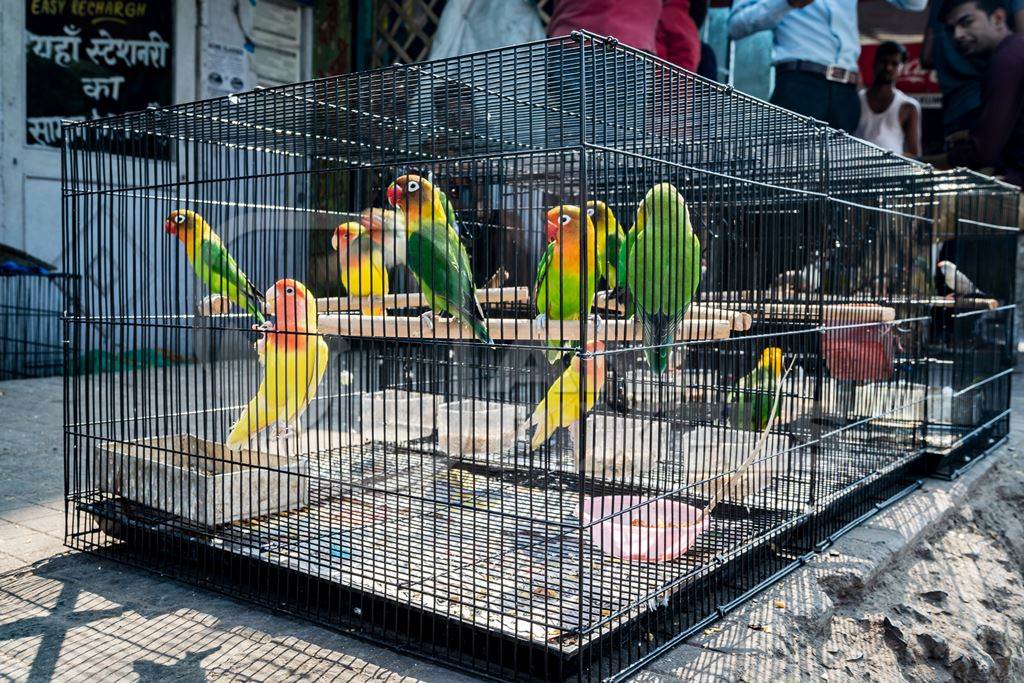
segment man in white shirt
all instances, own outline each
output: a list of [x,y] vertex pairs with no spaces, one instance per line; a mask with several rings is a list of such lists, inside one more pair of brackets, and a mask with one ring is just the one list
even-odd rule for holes
[[911,157],[921,156],[920,105],[916,100],[895,88],[894,84],[901,72],[907,56],[905,46],[891,41],[880,43],[876,51],[873,66],[873,81],[870,87],[859,92],[861,112],[855,135],[888,150]]
[[[728,23],[729,36],[735,40],[762,30],[773,30],[773,62],[775,69],[775,87],[771,102],[793,111],[824,121],[834,127],[853,132],[858,120],[857,80],[857,61],[861,50],[856,0],[734,0]],[[923,11],[927,4],[927,0],[886,0],[903,11]]]

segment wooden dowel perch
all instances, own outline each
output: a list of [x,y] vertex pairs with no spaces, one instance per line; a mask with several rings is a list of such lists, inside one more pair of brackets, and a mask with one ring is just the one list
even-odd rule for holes
[[[428,304],[421,292],[390,294],[382,297],[326,297],[317,299],[318,313],[328,313],[360,310],[362,306],[380,305],[382,300],[385,309],[425,308]],[[505,287],[484,288],[476,290],[477,298],[481,305],[511,303],[529,301],[530,293],[529,288],[525,286]]]
[[[890,322],[896,319],[896,313],[894,308],[872,304],[830,304],[820,305],[812,303],[776,303],[764,302],[753,305],[758,309],[752,315],[763,315],[769,319],[798,320],[813,322],[820,320],[827,324],[852,324],[878,322]],[[724,310],[729,310],[733,304],[719,301],[718,305]]]
[[[685,319],[700,320],[712,319],[730,321],[732,331],[748,331],[752,324],[752,316],[745,312],[725,309],[703,304],[692,304],[687,311]],[[597,292],[595,303],[595,308],[620,312],[626,311],[623,303],[609,299],[610,293],[606,291]]]
[[[324,334],[357,337],[376,337],[442,339],[474,339],[471,330],[454,319],[433,317],[433,329],[419,317],[401,316],[371,316],[356,314],[327,313],[319,316],[319,333]],[[582,324],[578,321],[553,321],[545,328],[537,328],[532,319],[505,319],[488,319],[487,327],[492,339],[510,341],[546,341],[550,338],[571,341],[580,339]],[[682,341],[725,339],[729,337],[732,325],[729,320],[691,319],[683,322],[675,339]],[[642,341],[642,329],[633,321],[609,320],[602,322],[599,334],[593,321],[586,322],[587,339],[615,342]]]
[[927,301],[929,306],[940,308],[952,308],[956,307],[961,308],[994,310],[1000,306],[998,299],[986,298],[960,297],[954,299],[950,299],[943,297],[935,297]]

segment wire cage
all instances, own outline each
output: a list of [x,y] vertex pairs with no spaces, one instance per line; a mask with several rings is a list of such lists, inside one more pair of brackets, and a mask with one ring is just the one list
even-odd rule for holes
[[0,381],[7,380],[62,375],[64,368],[64,341],[63,318],[65,296],[70,294],[73,278],[61,273],[37,272],[37,268],[7,268],[0,266],[0,377]]
[[[917,483],[935,425],[927,410],[939,373],[977,361],[964,342],[940,356],[934,331],[932,273],[946,177],[954,180],[959,226],[1003,226],[1009,215],[981,211],[1004,186],[968,173],[946,176],[597,36],[578,35],[413,66],[399,66],[68,126],[64,140],[65,267],[90,281],[69,317],[69,340],[77,352],[161,348],[182,362],[69,377],[67,395],[68,542],[498,679],[620,678],[716,617]],[[1011,316],[1009,287],[994,315]]]
[[[1018,203],[1019,190],[994,183],[986,188],[979,178],[959,173],[942,178],[936,188],[935,259],[937,266],[934,283],[936,294],[944,298],[933,310],[933,332],[929,344],[931,397],[928,403],[927,446],[937,459],[936,474],[952,477],[1007,438],[1009,428],[1010,408],[1010,380],[1015,356],[1015,304]],[[965,195],[959,192],[965,185],[973,190]]]

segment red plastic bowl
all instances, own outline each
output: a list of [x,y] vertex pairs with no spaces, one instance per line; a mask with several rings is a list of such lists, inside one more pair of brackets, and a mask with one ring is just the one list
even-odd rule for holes
[[[576,508],[576,513],[589,528],[591,542],[607,554],[623,560],[653,562],[674,560],[694,546],[698,536],[710,527],[710,517],[706,516],[698,522],[701,513],[700,509],[667,499],[659,499],[645,503],[648,499],[636,496],[606,496],[585,499]],[[604,519],[596,524],[591,521]]]

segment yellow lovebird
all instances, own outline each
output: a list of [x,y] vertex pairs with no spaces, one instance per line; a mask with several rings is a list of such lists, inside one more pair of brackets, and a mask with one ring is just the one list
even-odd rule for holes
[[599,354],[591,357],[587,363],[585,389],[582,385],[581,356],[574,356],[565,371],[556,379],[534,411],[524,429],[535,425],[536,429],[531,440],[530,451],[537,450],[560,426],[569,429],[575,445],[579,443],[577,431],[580,418],[594,407],[599,399],[605,385],[605,360],[603,354],[606,345],[600,341],[589,341],[585,347],[587,352]]
[[384,252],[382,246],[373,240],[369,230],[359,222],[348,222],[339,225],[332,237],[332,246],[339,254],[340,275],[342,283],[350,297],[366,298],[371,296],[379,301],[364,300],[361,304],[360,309],[364,315],[384,315],[385,310],[381,299],[389,293],[389,277],[384,261]]
[[238,450],[246,446],[252,438],[272,424],[277,426],[277,438],[286,439],[299,431],[299,419],[314,397],[326,371],[329,353],[327,344],[318,333],[316,298],[298,280],[282,279],[266,292],[267,309],[274,318],[274,325],[266,329],[263,347],[263,379],[256,395],[252,398],[231,430],[226,442],[228,450]]
[[738,381],[735,391],[731,393],[727,399],[730,411],[729,420],[734,428],[763,432],[777,411],[773,411],[776,391],[783,375],[783,351],[777,347],[769,347],[763,350],[757,365],[752,371]]

